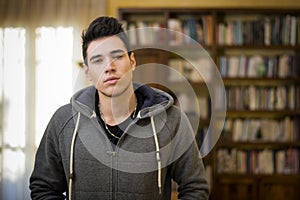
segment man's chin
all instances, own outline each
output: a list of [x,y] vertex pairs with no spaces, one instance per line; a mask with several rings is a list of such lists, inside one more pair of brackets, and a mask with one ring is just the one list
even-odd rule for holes
[[106,90],[97,90],[101,92],[101,94],[105,95],[104,96],[112,98],[113,97],[118,97],[122,95],[127,91],[130,86],[130,83],[129,85],[124,88],[124,87],[111,86],[108,90],[104,91]]

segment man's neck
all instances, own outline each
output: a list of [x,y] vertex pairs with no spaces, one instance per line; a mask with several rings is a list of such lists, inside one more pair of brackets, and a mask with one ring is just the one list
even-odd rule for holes
[[133,89],[129,89],[129,90],[122,94],[123,95],[110,97],[104,95],[99,92],[98,91],[99,99],[99,107],[100,113],[108,125],[115,125],[119,124],[125,120],[135,111],[137,104],[136,95],[135,97],[134,91]]

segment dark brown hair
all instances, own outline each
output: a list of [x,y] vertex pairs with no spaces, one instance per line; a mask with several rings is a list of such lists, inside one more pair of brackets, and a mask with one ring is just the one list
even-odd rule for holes
[[128,38],[124,31],[122,27],[122,24],[116,19],[112,17],[103,16],[97,18],[91,22],[87,30],[82,32],[82,53],[85,65],[86,64],[87,65],[86,59],[87,55],[87,50],[88,46],[91,42],[95,40],[103,37],[116,35],[117,36],[122,40],[126,47],[129,54],[129,56],[131,52],[130,50],[130,46]]

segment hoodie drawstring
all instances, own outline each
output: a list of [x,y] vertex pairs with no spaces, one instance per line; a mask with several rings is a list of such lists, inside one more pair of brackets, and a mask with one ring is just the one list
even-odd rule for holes
[[[71,200],[72,198],[72,186],[73,176],[74,150],[76,136],[77,136],[80,119],[80,112],[78,112],[78,115],[75,127],[72,138],[70,153],[70,164],[69,168],[70,172],[69,179],[69,195],[68,199]],[[160,149],[157,134],[155,125],[154,118],[153,116],[150,117],[151,121],[151,122],[153,133],[156,149],[156,157],[158,169],[158,184],[159,194],[161,194],[162,187],[161,178],[161,166]]]
[[151,119],[151,123],[154,137],[156,149],[156,156],[158,168],[158,184],[159,194],[161,194],[162,187],[161,180],[161,165],[160,150],[157,134],[155,125],[154,118],[152,115],[150,118]]
[[69,195],[68,199],[71,200],[72,198],[72,188],[73,172],[73,167],[74,151],[75,141],[78,131],[79,124],[80,118],[80,112],[78,112],[78,115],[75,127],[72,138],[70,153],[70,164],[69,168],[70,172],[69,179]]

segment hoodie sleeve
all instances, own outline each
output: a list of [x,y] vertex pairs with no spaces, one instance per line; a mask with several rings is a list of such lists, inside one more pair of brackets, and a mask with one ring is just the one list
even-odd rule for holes
[[178,186],[178,199],[183,200],[205,200],[209,199],[209,186],[208,184],[204,166],[200,154],[198,147],[194,138],[194,134],[188,119],[183,113],[177,133],[179,139],[176,139],[176,145],[174,145],[174,152],[178,153],[178,151],[181,151],[181,149],[185,149],[184,152],[180,152],[179,153],[182,154],[172,165],[172,169],[173,179],[177,182]]
[[62,159],[59,152],[58,133],[61,126],[60,125],[62,120],[59,120],[58,112],[56,112],[50,121],[46,129],[36,154],[34,169],[30,178],[30,182],[31,198],[34,200],[41,199],[45,200],[52,199],[65,199],[65,195],[62,193],[66,192],[67,184],[63,167],[62,163]]

